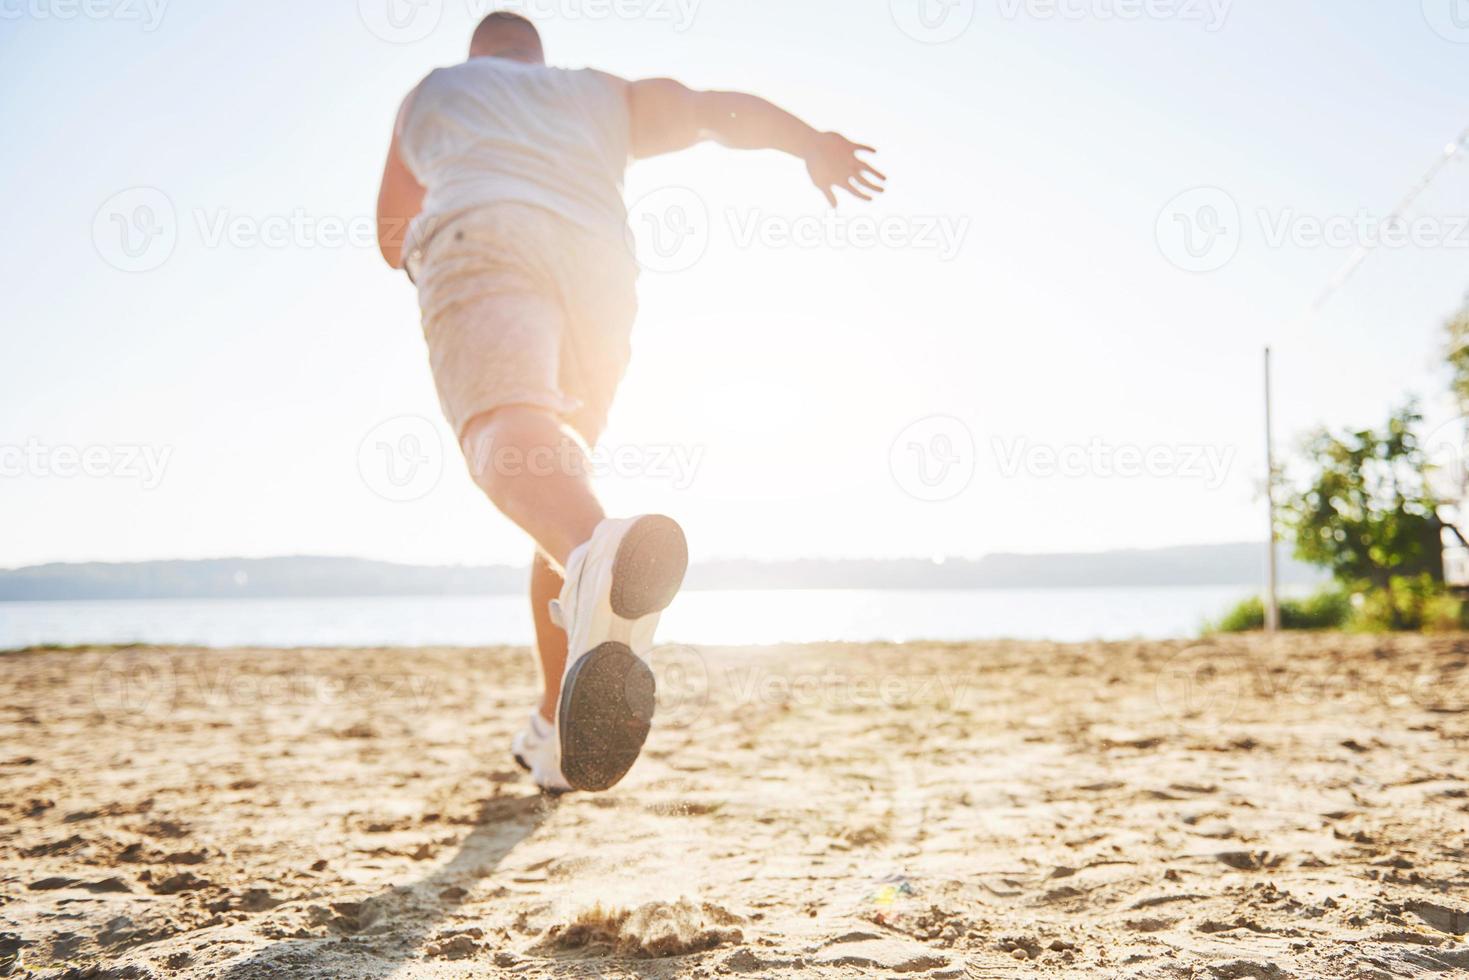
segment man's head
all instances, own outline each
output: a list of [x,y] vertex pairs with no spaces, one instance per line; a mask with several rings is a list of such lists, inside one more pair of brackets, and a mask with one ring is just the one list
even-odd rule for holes
[[486,16],[478,25],[473,35],[470,48],[470,58],[492,56],[533,64],[544,64],[545,60],[540,35],[533,23],[521,15],[506,11],[497,11]]

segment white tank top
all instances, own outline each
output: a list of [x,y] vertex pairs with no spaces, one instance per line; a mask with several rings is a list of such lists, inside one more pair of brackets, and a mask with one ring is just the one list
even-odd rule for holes
[[437,227],[456,214],[491,203],[513,202],[543,207],[598,235],[624,242],[627,213],[621,190],[629,151],[629,114],[623,90],[614,78],[592,70],[567,70],[483,56],[430,73],[410,95],[398,124],[401,159],[426,191],[423,211],[410,228],[408,250],[421,249]]

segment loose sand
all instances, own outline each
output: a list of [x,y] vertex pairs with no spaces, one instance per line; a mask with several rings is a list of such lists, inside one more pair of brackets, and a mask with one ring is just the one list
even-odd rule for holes
[[1469,640],[1320,637],[1149,644],[922,644],[661,652],[661,713],[642,760],[613,792],[543,801],[508,759],[505,745],[531,704],[534,673],[524,650],[42,650],[0,655],[0,934],[0,974],[70,977],[838,976],[1275,978],[1469,975]]

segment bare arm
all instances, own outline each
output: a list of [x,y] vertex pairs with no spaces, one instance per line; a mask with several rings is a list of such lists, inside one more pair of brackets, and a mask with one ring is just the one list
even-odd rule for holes
[[631,117],[633,156],[642,158],[680,150],[709,139],[735,149],[777,149],[805,161],[811,180],[833,206],[837,205],[836,187],[866,201],[883,190],[884,175],[856,155],[860,152],[874,153],[873,148],[852,142],[835,132],[820,132],[788,112],[763,99],[743,93],[693,90],[671,79],[651,79],[628,83],[627,94]]
[[[386,262],[395,269],[403,267],[404,257],[402,253],[410,223],[422,210],[425,190],[405,165],[400,154],[398,135],[399,126],[395,125],[386,161],[377,204],[377,236],[381,252]],[[409,103],[405,101],[399,115],[400,120]]]

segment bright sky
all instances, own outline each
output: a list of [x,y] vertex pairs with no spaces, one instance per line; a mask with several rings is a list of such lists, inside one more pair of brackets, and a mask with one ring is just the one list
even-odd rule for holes
[[[1407,392],[1439,392],[1438,329],[1469,288],[1469,171],[1461,155],[1410,213],[1424,221],[1414,245],[1378,250],[1316,319],[1301,317],[1374,219],[1382,219],[1469,121],[1469,11],[1460,0],[1385,3],[1252,0],[529,0],[511,5],[540,21],[552,63],[756,92],[879,150],[892,189],[879,206],[845,203],[833,221],[794,160],[708,148],[632,167],[627,188],[641,231],[661,222],[662,240],[645,236],[635,357],[606,439],[622,469],[599,482],[611,512],[668,511],[686,524],[696,557],[923,556],[1144,547],[1262,537],[1261,346],[1276,347],[1278,437],[1287,445],[1313,424],[1372,424]],[[6,234],[0,238],[5,333],[0,404],[0,563],[316,553],[430,562],[523,562],[528,545],[472,488],[437,410],[410,283],[381,264],[368,232],[387,135],[399,99],[428,69],[461,60],[472,23],[490,7],[465,0],[268,0],[246,5],[187,0],[0,0]],[[1314,221],[1346,236],[1330,245],[1312,241]]]

